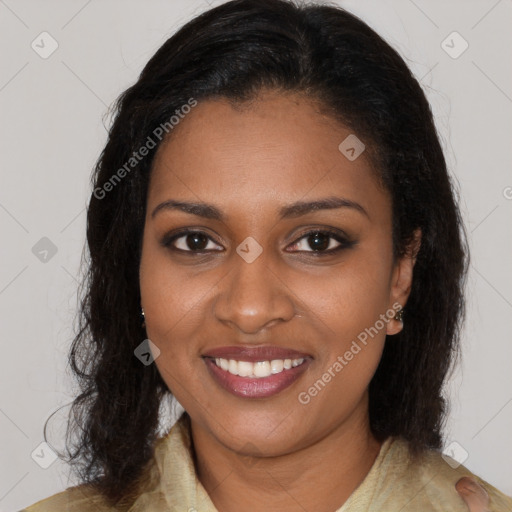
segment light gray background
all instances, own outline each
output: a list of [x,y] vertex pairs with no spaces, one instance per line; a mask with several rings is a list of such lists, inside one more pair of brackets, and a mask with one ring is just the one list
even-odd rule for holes
[[[110,118],[101,121],[114,99],[136,79],[144,64],[173,32],[187,20],[216,3],[203,0],[130,1],[96,0],[50,1],[0,0],[0,32],[2,55],[0,74],[1,152],[0,224],[2,229],[2,264],[0,268],[0,308],[2,319],[2,357],[0,361],[0,430],[1,434],[0,507],[2,511],[16,510],[70,486],[66,465],[57,460],[45,471],[30,456],[43,440],[43,423],[50,413],[73,398],[73,383],[66,369],[67,352],[72,338],[79,264],[85,236],[85,206],[90,192],[88,176],[105,142]],[[469,453],[465,466],[506,493],[512,495],[512,385],[511,368],[512,270],[509,262],[512,246],[512,185],[511,166],[512,60],[511,1],[356,0],[339,3],[363,18],[400,51],[423,84],[434,111],[450,168],[460,184],[463,212],[470,236],[472,259],[468,290],[468,316],[463,343],[464,363],[452,376],[446,391],[453,397],[445,447],[455,441]],[[30,46],[44,30],[50,33],[60,46],[48,59],[41,58]],[[443,41],[455,30],[470,46],[455,60],[442,48]],[[44,264],[31,250],[42,237],[47,237],[57,246],[57,253]],[[461,51],[463,40],[453,36],[444,43],[454,52]]]

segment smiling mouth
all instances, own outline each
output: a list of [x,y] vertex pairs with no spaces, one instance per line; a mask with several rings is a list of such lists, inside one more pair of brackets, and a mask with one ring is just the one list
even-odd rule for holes
[[230,393],[240,398],[261,399],[269,398],[283,391],[290,386],[306,372],[312,361],[311,357],[291,359],[277,359],[257,361],[242,361],[234,359],[229,359],[209,357],[203,357],[210,375],[219,386]]
[[281,359],[265,360],[253,362],[245,361],[240,361],[233,359],[207,357],[212,360],[217,367],[232,375],[256,379],[260,378],[264,378],[284,372],[303,364],[306,358],[286,359]]

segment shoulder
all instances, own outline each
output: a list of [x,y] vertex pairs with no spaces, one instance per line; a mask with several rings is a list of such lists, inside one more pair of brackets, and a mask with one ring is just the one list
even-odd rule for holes
[[384,507],[400,505],[402,511],[432,510],[441,512],[468,512],[466,505],[455,489],[456,482],[464,476],[472,476],[488,492],[490,503],[490,509],[494,512],[512,512],[512,499],[453,459],[436,450],[427,450],[418,460],[413,461],[409,454],[409,446],[406,440],[397,438],[390,443],[389,452],[383,462],[383,476],[379,485],[380,490],[375,496],[382,496],[378,507]]
[[100,495],[84,485],[69,488],[59,493],[39,501],[23,509],[20,512],[97,512],[107,511],[111,509]]
[[168,436],[156,439],[154,456],[149,462],[130,495],[125,498],[124,504],[118,504],[114,507],[108,505],[103,495],[89,485],[83,484],[72,487],[28,506],[18,512],[88,512],[123,511],[132,510],[131,506],[138,500],[143,504],[147,501],[149,494],[155,502],[159,499],[160,472],[157,463],[165,453],[165,442]]

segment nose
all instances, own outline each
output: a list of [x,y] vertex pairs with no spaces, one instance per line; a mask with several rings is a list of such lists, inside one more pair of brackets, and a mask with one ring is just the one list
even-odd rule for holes
[[219,294],[214,304],[214,314],[218,320],[246,334],[254,334],[277,323],[291,320],[295,314],[295,308],[293,300],[293,294],[285,282],[269,267],[264,251],[255,261],[248,263],[236,253],[232,269],[219,284],[220,288]]

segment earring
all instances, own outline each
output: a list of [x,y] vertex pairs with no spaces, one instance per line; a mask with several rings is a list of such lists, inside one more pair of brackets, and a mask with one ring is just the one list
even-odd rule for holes
[[141,305],[141,312],[142,322],[141,326],[144,328],[146,326],[145,321],[145,316],[144,311]]
[[400,322],[403,323],[403,315],[404,311],[402,307],[395,315],[394,318]]

